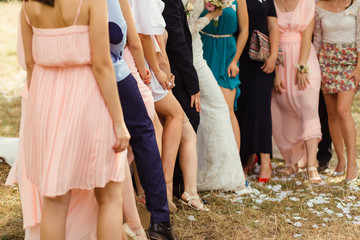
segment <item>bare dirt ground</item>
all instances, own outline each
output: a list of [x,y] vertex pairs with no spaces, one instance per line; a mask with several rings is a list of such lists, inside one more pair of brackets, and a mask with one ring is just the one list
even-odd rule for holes
[[[264,185],[256,183],[256,173],[249,180],[253,193],[245,195],[239,195],[232,193],[211,192],[202,194],[210,203],[211,213],[200,213],[178,204],[180,211],[171,217],[177,234],[183,239],[225,240],[250,239],[359,239],[360,231],[360,186],[347,187],[340,181],[344,178],[335,178],[324,176],[325,180],[323,185],[313,186],[308,184],[305,173],[301,172],[288,178],[279,176],[277,170],[283,167],[283,161],[273,160],[273,175],[270,183]],[[0,66],[0,136],[17,137],[18,133],[21,114],[21,103],[20,94],[24,84],[22,80],[26,75],[17,64],[16,52],[17,19],[20,6],[18,2],[0,3]],[[7,187],[3,185],[10,169],[5,163],[0,163],[0,240],[14,240],[23,238],[21,203],[17,186]],[[352,110],[357,126],[359,126],[360,112],[360,101],[358,93]],[[360,153],[359,131],[357,131],[357,153]],[[334,156],[331,164],[332,170],[336,164],[336,156]]]

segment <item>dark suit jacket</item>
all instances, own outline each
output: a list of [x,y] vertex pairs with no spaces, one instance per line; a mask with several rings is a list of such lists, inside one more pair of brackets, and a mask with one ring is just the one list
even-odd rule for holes
[[188,94],[190,96],[199,92],[199,83],[196,71],[193,65],[192,44],[192,38],[188,26],[183,4],[181,0],[162,0],[165,4],[165,8],[163,12],[163,16],[166,22],[166,29],[168,33],[168,39],[166,48],[172,71],[175,75],[175,82],[178,87],[183,86]]

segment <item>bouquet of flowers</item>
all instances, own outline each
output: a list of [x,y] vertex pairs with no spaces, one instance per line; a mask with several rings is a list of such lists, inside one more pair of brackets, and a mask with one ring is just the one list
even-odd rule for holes
[[[208,11],[212,12],[216,10],[217,9],[223,9],[231,6],[234,1],[235,0],[204,0],[205,2],[205,7]],[[216,28],[218,25],[218,23],[219,17],[216,17],[213,24]]]

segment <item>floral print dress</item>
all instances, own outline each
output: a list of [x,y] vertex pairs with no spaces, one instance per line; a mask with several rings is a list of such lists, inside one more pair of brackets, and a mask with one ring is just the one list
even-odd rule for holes
[[337,13],[326,10],[318,6],[316,8],[316,20],[314,36],[314,45],[319,57],[322,81],[321,85],[321,89],[324,94],[334,94],[343,91],[355,91],[355,80],[349,78],[357,64],[357,54],[360,50],[360,21],[359,14],[360,1],[358,0],[345,10]]

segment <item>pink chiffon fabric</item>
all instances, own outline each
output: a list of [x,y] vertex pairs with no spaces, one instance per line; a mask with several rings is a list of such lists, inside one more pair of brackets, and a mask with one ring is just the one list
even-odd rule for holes
[[[19,184],[23,215],[23,226],[25,230],[25,240],[40,240],[40,227],[43,196],[54,196],[59,195],[71,189],[71,199],[68,212],[66,231],[66,240],[95,240],[98,210],[98,205],[93,191],[94,187],[103,186],[110,181],[123,181],[125,176],[126,151],[116,154],[112,148],[115,141],[115,136],[110,115],[98,87],[90,65],[91,60],[90,56],[89,33],[88,26],[78,26],[74,24],[69,27],[57,29],[42,29],[34,28],[34,58],[37,65],[34,70],[30,92],[25,85],[22,95],[22,113],[19,136],[19,153],[6,181],[6,185]],[[21,33],[19,26],[18,36],[17,53],[20,66],[25,69],[24,52]],[[55,55],[47,57],[50,48]],[[72,54],[71,51],[84,51],[77,54]],[[35,146],[41,150],[34,152]],[[78,48],[78,40],[82,48]],[[31,134],[30,139],[26,136]],[[61,114],[55,112],[60,110]]]
[[272,99],[272,116],[273,136],[285,161],[287,166],[292,166],[301,161],[306,164],[306,158],[305,141],[311,139],[316,138],[320,141],[322,135],[318,112],[319,93],[321,81],[320,69],[315,50],[312,44],[308,60],[308,64],[310,71],[309,76],[310,84],[305,90],[300,91],[295,83],[297,69],[294,65],[298,63],[300,56],[301,36],[302,32],[306,29],[314,18],[315,14],[315,0],[299,0],[298,4],[295,10],[291,12],[281,12],[275,3],[280,31],[280,45],[282,49],[284,57],[284,66],[279,66],[279,73],[285,87],[285,92],[281,94],[273,92]]

